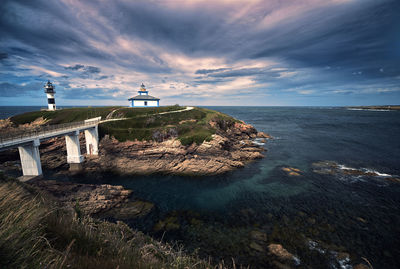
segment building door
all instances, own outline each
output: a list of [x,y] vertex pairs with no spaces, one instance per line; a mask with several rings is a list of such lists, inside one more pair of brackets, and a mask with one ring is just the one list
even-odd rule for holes
[[147,106],[147,101],[144,101],[144,106]]

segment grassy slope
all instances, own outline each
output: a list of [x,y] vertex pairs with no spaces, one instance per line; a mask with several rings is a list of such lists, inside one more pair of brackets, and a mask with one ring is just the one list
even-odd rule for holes
[[42,117],[49,120],[48,124],[57,124],[66,123],[83,120],[100,116],[105,120],[106,116],[114,110],[118,110],[117,111],[114,116],[125,117],[134,117],[138,116],[182,109],[185,107],[173,106],[153,108],[133,108],[113,106],[108,107],[90,107],[70,108],[53,111],[45,111],[47,110],[29,112],[21,114],[11,117],[11,121],[17,125],[29,123],[40,117]]
[[11,121],[17,125],[22,124],[29,123],[40,117],[42,117],[49,120],[48,124],[57,124],[83,120],[89,118],[100,116],[104,119],[113,111],[117,110],[111,115],[115,118],[129,118],[125,120],[102,123],[99,128],[100,134],[102,136],[107,134],[113,136],[120,141],[133,140],[148,140],[161,141],[169,137],[173,137],[177,136],[184,145],[188,145],[194,142],[199,144],[206,140],[210,140],[212,135],[217,131],[209,125],[209,121],[213,119],[224,123],[220,126],[226,126],[236,121],[230,116],[215,111],[202,108],[195,108],[192,110],[178,113],[162,114],[160,115],[156,113],[185,109],[184,107],[174,106],[169,107],[149,108],[106,107],[90,108],[74,108],[55,111],[39,111],[26,113],[12,117]]
[[58,208],[50,201],[43,199],[40,194],[36,193],[24,184],[11,179],[6,179],[0,173],[0,268],[121,268],[212,268],[209,263],[159,242],[139,232],[134,231],[121,222],[116,224],[96,220],[86,217],[78,218],[79,214],[75,214],[80,210],[76,209],[74,214]]

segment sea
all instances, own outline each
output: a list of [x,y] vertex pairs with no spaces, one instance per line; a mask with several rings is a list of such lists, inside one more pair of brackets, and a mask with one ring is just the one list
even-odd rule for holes
[[[351,268],[358,263],[371,264],[373,268],[400,268],[400,111],[388,111],[352,110],[340,107],[232,107],[208,107],[223,112],[252,125],[258,130],[269,134],[274,138],[267,141],[259,140],[254,141],[265,149],[264,158],[248,164],[243,168],[217,176],[188,177],[167,175],[137,176],[124,177],[113,175],[105,176],[101,179],[79,177],[72,181],[98,184],[103,183],[122,185],[132,190],[135,197],[154,203],[156,210],[145,218],[126,220],[131,226],[157,238],[196,253],[201,257],[221,261],[231,262],[234,257],[236,264],[250,265],[251,269],[268,267],[267,245],[273,243],[280,244],[295,255],[297,268]],[[0,107],[0,116],[5,118],[15,114],[38,109],[34,107]],[[163,225],[171,229],[158,230]]]

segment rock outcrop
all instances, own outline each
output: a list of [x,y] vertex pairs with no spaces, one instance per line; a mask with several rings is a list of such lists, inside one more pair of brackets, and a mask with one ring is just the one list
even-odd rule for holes
[[286,175],[293,176],[299,176],[303,173],[300,169],[291,167],[283,167],[280,169],[288,174]]
[[[192,175],[210,175],[223,173],[244,166],[247,162],[264,157],[262,147],[253,143],[253,137],[271,137],[266,134],[258,132],[253,126],[243,123],[236,123],[225,130],[219,128],[210,141],[204,141],[201,145],[193,144],[185,147],[176,137],[162,142],[150,141],[132,141],[120,142],[112,137],[106,136],[101,139],[98,157],[87,156],[83,165],[86,172],[99,173],[106,171],[110,171],[122,174],[147,174],[158,173]],[[43,142],[41,148],[42,165],[47,169],[60,170],[67,170],[65,142],[63,138],[54,138],[54,139]],[[84,139],[82,135],[81,139],[82,147],[82,154],[85,154]],[[217,124],[210,123],[211,127]]]
[[311,170],[315,173],[323,175],[333,175],[340,176],[344,178],[347,177],[356,179],[362,177],[367,177],[378,180],[384,180],[387,182],[400,183],[400,177],[397,175],[391,175],[383,173],[373,170],[365,168],[357,168],[347,167],[344,165],[339,164],[333,161],[319,161],[321,162],[316,162],[312,164],[313,170]]
[[29,182],[28,184],[41,192],[45,192],[47,197],[50,197],[60,204],[61,206],[72,209],[83,214],[104,218],[127,219],[131,219],[146,215],[153,209],[154,205],[148,202],[139,200],[131,197],[132,191],[125,189],[121,186],[116,186],[104,184],[103,185],[83,184],[68,182],[63,182],[52,180],[37,179]]
[[295,256],[291,253],[286,250],[281,244],[272,244],[268,245],[268,252],[270,256],[274,259],[278,259],[272,262],[273,266],[277,268],[292,268],[300,264],[300,260]]

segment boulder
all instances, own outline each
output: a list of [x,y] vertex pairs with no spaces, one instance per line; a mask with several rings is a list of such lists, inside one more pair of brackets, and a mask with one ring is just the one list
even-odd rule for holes
[[266,133],[262,132],[257,132],[256,137],[258,138],[262,138],[271,139],[274,138],[270,135]]
[[250,236],[253,240],[265,242],[267,241],[267,234],[263,232],[256,230],[254,230],[250,232]]
[[280,169],[288,174],[286,175],[293,176],[300,176],[302,172],[301,170],[296,168],[290,167],[283,167]]
[[35,180],[28,182],[32,187],[37,188],[41,191],[45,192],[67,208],[74,208],[85,214],[98,217],[106,218],[111,217],[117,219],[129,219],[144,216],[151,212],[154,206],[154,204],[145,201],[135,200],[130,198],[132,191],[123,188],[123,186],[115,186],[106,184],[100,185],[86,184],[82,184],[67,182],[60,182],[52,180]]
[[295,256],[289,252],[280,244],[271,244],[269,245],[268,246],[268,250],[269,254],[273,256],[279,260],[281,262],[286,264],[290,264],[294,265],[299,263],[299,259]]

